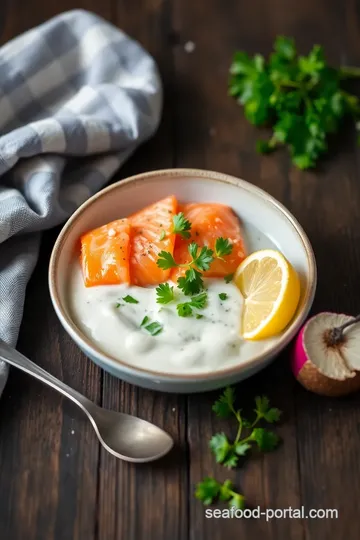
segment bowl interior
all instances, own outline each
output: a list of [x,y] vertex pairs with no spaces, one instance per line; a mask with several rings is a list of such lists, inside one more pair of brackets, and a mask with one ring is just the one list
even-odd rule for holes
[[231,206],[241,219],[248,245],[249,251],[265,248],[275,248],[280,250],[296,269],[299,274],[301,282],[301,298],[297,313],[285,334],[276,339],[272,347],[285,346],[300,325],[312,302],[316,281],[316,269],[311,247],[306,236],[294,218],[275,200],[264,192],[246,182],[223,175],[204,171],[172,170],[144,174],[115,184],[104,190],[85,203],[70,219],[62,230],[54,249],[50,265],[50,287],[54,304],[57,311],[66,327],[71,326],[71,334],[86,340],[72,319],[67,300],[70,267],[74,257],[78,257],[80,246],[79,237],[85,232],[112,220],[127,216],[137,210],[168,195],[173,194],[182,202],[219,202]]

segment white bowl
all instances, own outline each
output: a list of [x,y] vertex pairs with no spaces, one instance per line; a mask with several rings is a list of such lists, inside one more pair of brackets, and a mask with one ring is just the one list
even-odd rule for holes
[[[117,377],[130,383],[152,389],[170,392],[198,392],[219,388],[245,379],[262,369],[292,340],[307,316],[312,304],[316,287],[316,263],[310,243],[302,228],[286,208],[264,191],[244,181],[224,174],[208,171],[188,169],[170,169],[141,174],[111,185],[94,196],[82,205],[66,223],[55,244],[50,262],[49,283],[51,298],[56,312],[64,328],[87,356],[105,370]],[[296,315],[282,334],[271,341],[268,347],[249,359],[229,368],[206,373],[180,375],[153,371],[136,367],[105,354],[76,325],[69,310],[68,293],[69,273],[72,260],[79,252],[79,239],[82,233],[112,220],[127,216],[137,210],[170,194],[174,194],[181,202],[218,202],[230,205],[242,220],[250,251],[271,247],[279,249],[297,270],[301,281],[301,297]]]

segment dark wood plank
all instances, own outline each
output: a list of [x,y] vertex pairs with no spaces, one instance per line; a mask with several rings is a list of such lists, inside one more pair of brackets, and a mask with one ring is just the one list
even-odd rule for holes
[[[186,412],[186,397],[160,394],[137,388],[122,382],[104,373],[103,386],[103,405],[113,409],[132,413],[151,421],[167,430],[174,437],[177,448],[167,459],[154,464],[139,466],[135,466],[115,460],[106,452],[101,450],[98,539],[158,540],[159,538],[181,540],[187,538],[187,461],[185,440]],[[120,178],[146,170],[171,167],[174,161],[172,138],[173,125],[172,110],[174,104],[172,98],[172,54],[169,42],[170,20],[170,3],[165,0],[117,0],[117,22],[128,33],[139,41],[155,58],[159,66],[164,85],[165,101],[163,118],[159,131],[151,141],[141,148],[119,174]]]
[[[302,174],[292,171],[290,176],[291,186],[291,207],[296,216],[303,222],[313,242],[318,264],[319,282],[314,311],[328,310],[353,314],[360,313],[360,300],[358,292],[358,279],[360,267],[359,234],[360,193],[359,178],[359,153],[356,149],[355,138],[350,134],[346,134],[334,159],[328,160],[317,174]],[[338,509],[339,519],[305,520],[306,538],[340,538],[357,539],[360,535],[360,526],[357,517],[357,501],[360,495],[359,476],[359,461],[357,455],[360,418],[360,394],[343,399],[319,398],[296,386],[297,429],[303,501],[307,508]],[[304,47],[308,47],[315,39],[324,45],[332,62],[360,65],[360,44],[358,31],[360,23],[359,2],[334,2],[331,11],[328,3],[324,0],[319,2],[316,11],[312,13],[310,30],[302,38]],[[309,13],[312,5],[311,1],[302,3],[304,22],[310,19]],[[336,40],[333,32],[336,27]]]
[[[238,48],[245,48],[251,52],[268,50],[272,42],[274,27],[266,24],[262,9],[272,12],[272,7],[266,8],[265,3],[234,1],[224,4],[213,0],[207,2],[205,25],[203,2],[177,0],[174,23],[180,43],[176,49],[176,79],[179,86],[176,115],[177,166],[198,167],[222,171],[241,177],[265,189],[286,204],[288,193],[288,159],[281,153],[269,159],[257,157],[254,148],[257,133],[244,120],[239,108],[227,95],[228,68],[233,52]],[[250,460],[242,471],[230,472],[216,464],[208,449],[208,442],[212,434],[223,430],[226,425],[212,416],[211,405],[217,394],[189,397],[188,420],[188,432],[190,451],[190,538],[194,540],[201,538],[221,539],[235,535],[247,538],[285,538],[300,539],[304,536],[300,521],[278,520],[267,523],[263,520],[206,519],[202,505],[193,496],[194,485],[208,474],[222,480],[231,479],[247,497],[250,506],[278,508],[300,506],[300,499],[292,379],[286,367],[287,358],[286,354],[262,374],[238,386],[238,393],[241,397],[240,405],[249,406],[257,393],[264,392],[286,411],[286,421],[278,431],[286,442],[276,453]],[[191,40],[196,48],[191,54],[187,53],[185,45]],[[228,424],[228,434],[232,429]]]
[[[14,540],[26,538],[30,540],[45,540],[94,539],[96,525],[97,477],[99,458],[99,444],[90,424],[73,405],[39,383],[12,369],[9,382],[1,399],[0,434],[0,534],[1,540]],[[101,371],[83,356],[61,328],[50,302],[47,283],[47,271],[50,253],[57,231],[45,234],[39,262],[28,288],[23,322],[18,346],[22,352],[49,371],[95,401],[99,401],[101,397]],[[34,0],[31,4],[14,0],[0,4],[0,16],[2,27],[1,42],[5,41],[60,12],[75,7],[72,1],[66,0],[56,3],[50,3],[44,0]],[[94,0],[79,2],[77,7],[84,7],[110,19],[112,12],[112,0],[103,0],[100,4]]]

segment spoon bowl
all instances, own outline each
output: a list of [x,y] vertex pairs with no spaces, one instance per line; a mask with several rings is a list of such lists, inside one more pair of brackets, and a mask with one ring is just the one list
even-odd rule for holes
[[99,440],[105,449],[117,458],[130,462],[141,463],[149,462],[159,459],[169,452],[173,446],[173,439],[165,431],[149,422],[134,416],[101,408],[76,391],[59,380],[34,363],[0,339],[0,359],[16,367],[46,384],[59,392],[77,404],[86,414],[94,428]]
[[104,409],[98,407],[90,419],[101,443],[110,453],[121,459],[133,462],[147,462],[157,460],[169,452],[173,446],[173,439],[163,430],[151,423],[133,416]]

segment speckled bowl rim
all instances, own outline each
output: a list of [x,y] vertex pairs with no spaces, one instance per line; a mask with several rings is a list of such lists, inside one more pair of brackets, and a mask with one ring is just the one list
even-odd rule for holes
[[[84,350],[88,349],[92,355],[119,372],[119,378],[121,378],[121,371],[125,369],[128,374],[177,382],[188,381],[211,380],[235,375],[243,370],[250,369],[268,358],[276,356],[289,344],[305,320],[311,308],[315,294],[317,283],[317,272],[315,256],[309,240],[302,227],[290,212],[278,201],[262,189],[236,177],[223,173],[198,169],[180,168],[178,169],[164,169],[138,174],[119,181],[101,190],[89,199],[78,208],[65,224],[58,237],[53,248],[49,265],[49,286],[51,299],[55,310],[64,327],[74,341],[81,345]],[[246,361],[221,370],[205,372],[194,372],[190,374],[162,372],[142,368],[117,359],[105,353],[94,344],[91,340],[84,336],[64,310],[56,285],[56,278],[58,261],[61,256],[62,248],[73,225],[79,217],[107,193],[118,190],[131,183],[144,183],[154,178],[167,180],[170,176],[172,178],[181,177],[185,181],[197,178],[207,179],[235,186],[254,194],[273,206],[275,210],[281,213],[295,230],[299,239],[302,243],[306,254],[309,271],[309,277],[294,319],[273,346]]]

